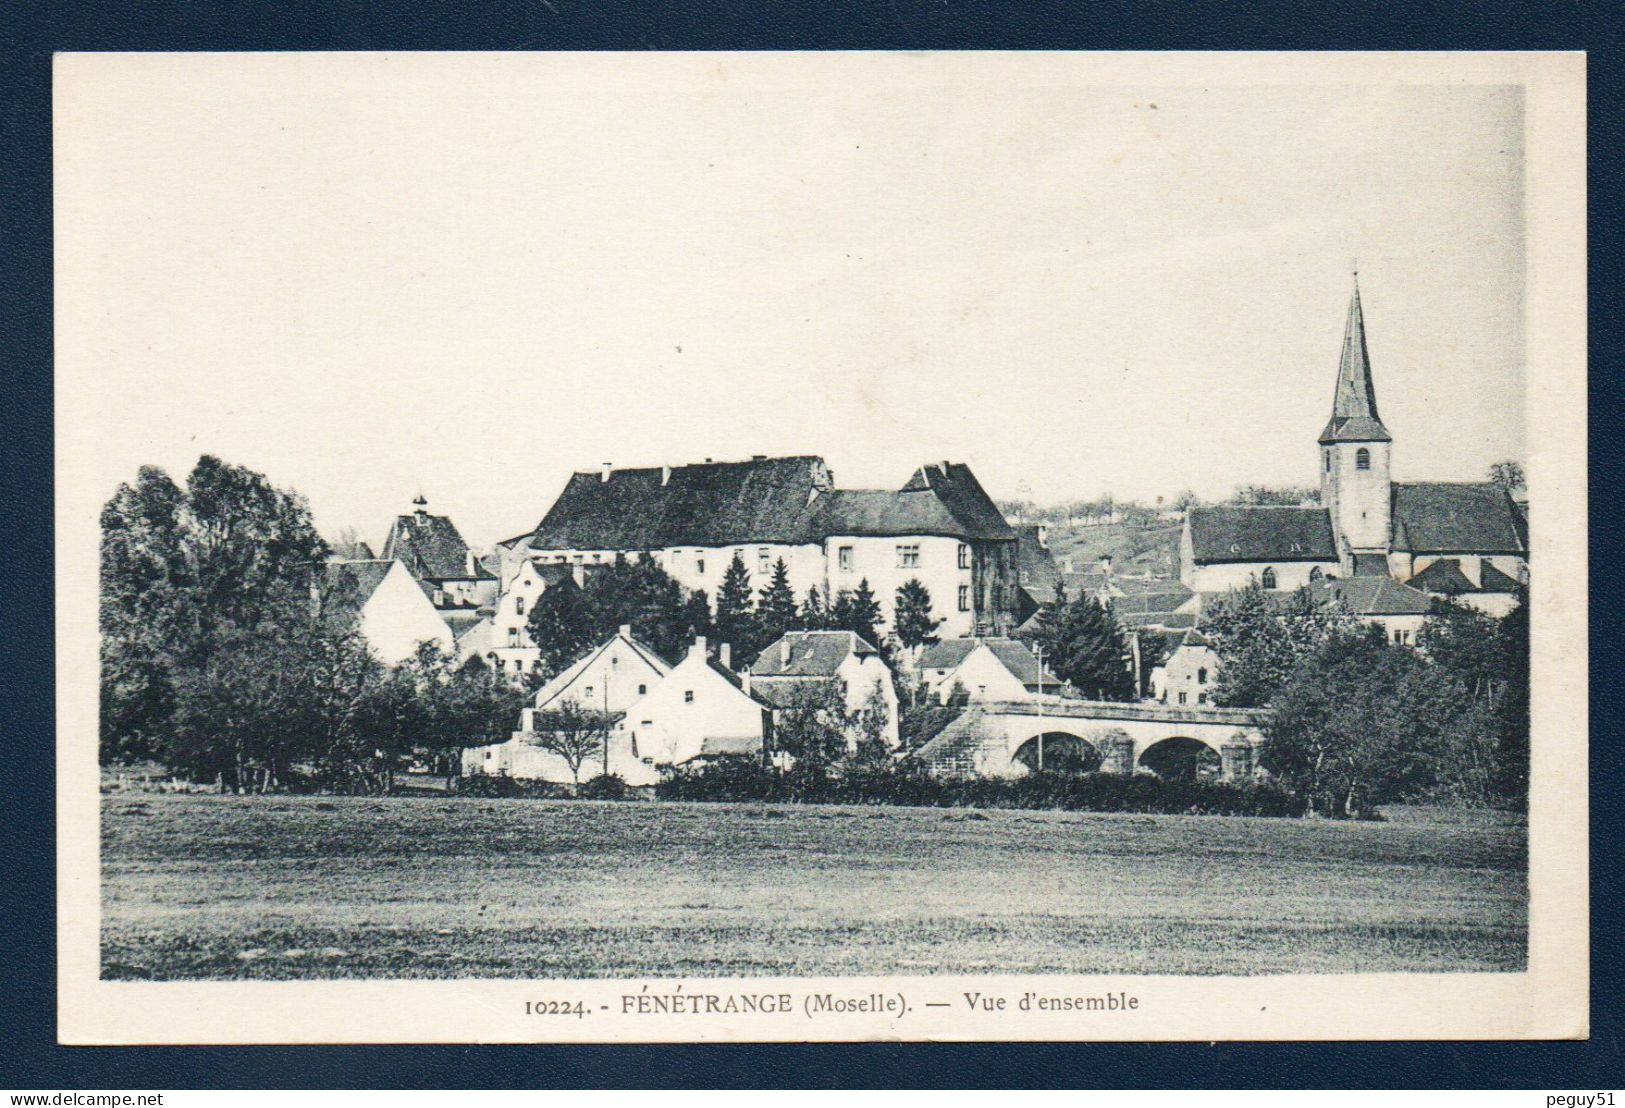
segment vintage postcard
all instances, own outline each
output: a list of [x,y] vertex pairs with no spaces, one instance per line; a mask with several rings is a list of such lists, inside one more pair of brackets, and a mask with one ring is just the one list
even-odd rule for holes
[[1576,1038],[1588,1034],[1584,56],[1569,54],[59,54],[54,67],[60,1038],[68,1044],[175,1043]]

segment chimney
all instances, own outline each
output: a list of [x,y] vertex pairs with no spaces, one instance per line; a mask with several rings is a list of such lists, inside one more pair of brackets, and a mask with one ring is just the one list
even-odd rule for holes
[[787,668],[789,663],[791,651],[790,637],[786,635],[780,639],[780,662],[781,668]]
[[663,487],[668,484],[671,474],[671,466],[667,465],[662,465],[661,470],[661,484]]
[[719,661],[722,667],[731,670],[731,645],[725,642],[719,645]]
[[632,638],[632,628],[630,624],[624,624],[619,627],[618,632],[621,637],[628,639]]
[[697,635],[689,651],[689,657],[704,660],[707,652],[707,639],[703,636]]
[[601,482],[609,482],[612,473],[613,465],[610,461],[602,463],[601,478]]

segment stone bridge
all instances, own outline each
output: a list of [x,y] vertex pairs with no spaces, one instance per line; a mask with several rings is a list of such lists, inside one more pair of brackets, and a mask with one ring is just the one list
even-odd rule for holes
[[1229,780],[1251,778],[1258,773],[1258,753],[1263,744],[1264,711],[1244,709],[1172,707],[1163,704],[1084,701],[1045,696],[1018,701],[973,702],[957,720],[914,754],[935,773],[946,776],[1020,776],[1039,768],[1128,773],[1144,770],[1164,776],[1217,776]]

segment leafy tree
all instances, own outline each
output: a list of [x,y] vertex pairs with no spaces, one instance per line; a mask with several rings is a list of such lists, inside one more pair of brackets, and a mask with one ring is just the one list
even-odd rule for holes
[[801,769],[820,770],[830,767],[845,757],[854,720],[847,710],[844,697],[836,681],[830,680],[799,683],[791,693],[787,704],[776,711],[774,725],[774,744],[776,749],[790,755]]
[[719,641],[730,644],[735,665],[742,667],[748,666],[759,650],[749,573],[740,554],[736,551],[726,571],[718,594],[715,628]]
[[121,485],[101,511],[100,625],[102,644],[100,746],[105,757],[170,756],[175,722],[186,690],[201,688],[202,669],[219,661],[228,642],[239,649],[247,639],[283,638],[308,619],[313,569],[326,552],[302,496],[273,487],[262,475],[204,455],[181,488],[157,467],[142,467],[134,484]]
[[1502,654],[1498,622],[1487,615],[1463,604],[1436,598],[1418,637],[1418,646],[1425,651],[1431,661],[1457,680],[1471,699],[1493,709],[1505,687],[1507,676],[1502,670]]
[[1490,465],[1488,472],[1488,478],[1491,482],[1500,485],[1510,493],[1514,493],[1526,487],[1525,473],[1520,463],[1512,460],[1505,460]]
[[871,765],[881,765],[889,762],[891,748],[888,742],[888,726],[891,714],[891,706],[886,697],[881,682],[877,679],[872,685],[856,718],[858,737],[855,756],[859,763]]
[[1303,589],[1283,601],[1254,583],[1220,597],[1204,616],[1203,632],[1211,641],[1220,661],[1214,689],[1214,702],[1220,706],[1263,707],[1286,684],[1298,666],[1321,646],[1332,633],[1353,627],[1353,618],[1344,604],[1320,605]]
[[398,670],[409,686],[414,718],[413,752],[425,756],[438,772],[459,773],[463,749],[506,741],[524,703],[525,694],[485,669],[464,669],[453,654],[427,641]]
[[830,621],[834,629],[851,631],[873,645],[883,648],[878,629],[882,621],[880,607],[866,577],[861,579],[857,589],[853,591],[842,590],[837,596],[830,612]]
[[1263,758],[1265,767],[1311,797],[1317,809],[1327,814],[1360,815],[1385,800],[1440,796],[1482,804],[1490,797],[1494,739],[1487,709],[1466,699],[1451,675],[1416,652],[1389,643],[1380,627],[1339,628],[1327,636],[1291,675],[1274,697]]
[[928,590],[917,578],[911,578],[896,590],[894,613],[894,626],[898,640],[906,647],[913,648],[938,641],[934,631],[943,623],[943,619],[932,616],[932,599]]
[[774,642],[787,631],[795,627],[798,617],[797,606],[789,578],[787,565],[781,556],[775,564],[769,584],[761,590],[757,607],[758,628],[756,641],[759,645],[758,650]]
[[1132,665],[1125,634],[1108,606],[1085,593],[1069,603],[1046,612],[1028,640],[1041,646],[1046,666],[1089,698],[1103,700],[1131,700],[1135,694]]
[[535,743],[564,760],[575,782],[579,786],[581,768],[586,762],[602,754],[608,741],[609,721],[604,712],[586,708],[572,698],[563,701],[558,708],[534,715]]
[[1305,486],[1283,486],[1279,487],[1251,484],[1238,487],[1230,499],[1229,504],[1241,506],[1294,506],[1318,501],[1318,490]]
[[584,592],[571,580],[565,579],[545,590],[534,602],[527,618],[526,632],[540,652],[538,673],[544,682],[567,668],[573,661],[598,641],[602,629]]
[[1499,796],[1520,805],[1528,803],[1530,738],[1530,648],[1527,591],[1520,588],[1517,605],[1498,622],[1497,639],[1500,650],[1499,670],[1506,683],[1495,709],[1493,724],[1496,734],[1496,761],[1495,788]]

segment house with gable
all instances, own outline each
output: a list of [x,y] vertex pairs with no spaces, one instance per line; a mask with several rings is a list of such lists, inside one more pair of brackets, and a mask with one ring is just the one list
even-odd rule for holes
[[470,549],[449,517],[428,513],[426,499],[420,494],[413,501],[413,512],[395,517],[384,545],[382,558],[399,560],[412,575],[455,634],[461,632],[481,618],[482,609],[494,604],[498,583],[496,574]]
[[705,637],[697,637],[685,657],[642,697],[629,706],[617,724],[610,743],[610,769],[632,785],[653,785],[670,769],[725,758],[762,758],[772,728],[769,708],[744,690],[742,678],[727,666],[728,644],[722,644],[717,660],[710,657]]
[[1218,657],[1209,639],[1194,628],[1181,633],[1171,645],[1162,661],[1151,668],[1149,680],[1150,697],[1162,703],[1180,706],[1209,705],[1219,668]]
[[484,640],[480,643],[483,657],[493,670],[515,682],[521,682],[540,666],[540,649],[530,637],[527,622],[536,603],[549,588],[574,589],[580,587],[581,573],[580,568],[559,564],[542,564],[524,558],[514,563],[491,609]]
[[[1221,592],[1255,582],[1267,590],[1292,590],[1331,578],[1387,577],[1425,592],[1441,593],[1466,581],[1477,607],[1508,610],[1528,572],[1527,514],[1504,486],[1487,482],[1397,482],[1391,477],[1395,442],[1379,414],[1357,281],[1349,305],[1331,415],[1319,437],[1319,505],[1295,507],[1195,507],[1188,513],[1181,538],[1181,581],[1199,594]],[[1430,567],[1443,562],[1454,564],[1424,577]]]
[[[629,626],[622,626],[615,635],[589,650],[536,691],[529,707],[522,710],[518,728],[507,742],[471,749],[463,757],[464,772],[567,783],[575,780],[565,761],[555,753],[543,749],[537,742],[537,729],[546,725],[550,713],[562,710],[568,705],[597,714],[611,728],[628,707],[646,695],[672,668],[652,648],[633,637]],[[584,778],[601,771],[601,763],[596,771],[583,769]]]
[[[883,736],[888,750],[899,746],[898,703],[891,670],[877,648],[852,631],[789,631],[762,651],[745,675],[744,690],[778,714],[803,702],[807,693],[826,683],[833,683],[840,689],[845,707],[855,718],[872,710],[873,691],[878,687],[885,717]],[[860,733],[849,734],[849,748],[855,750]]]
[[944,703],[948,702],[956,686],[962,687],[972,702],[1025,700],[1037,695],[1059,695],[1064,683],[1024,644],[1012,638],[944,639],[923,648],[918,665],[920,678],[931,694]]
[[423,641],[432,642],[448,652],[455,649],[454,635],[404,564],[394,559],[329,560],[322,565],[314,598],[323,614],[345,621],[352,621],[375,654],[387,664],[395,665],[412,656]]
[[531,535],[504,543],[506,559],[520,549],[536,563],[588,567],[647,553],[684,587],[704,590],[714,603],[730,562],[739,555],[757,591],[769,583],[775,564],[782,558],[798,599],[813,587],[829,599],[867,579],[889,623],[897,587],[916,578],[930,591],[942,636],[1006,633],[1017,621],[1016,536],[966,465],[946,462],[921,466],[901,488],[892,490],[840,490],[821,457],[756,457],[748,461],[577,472]]

